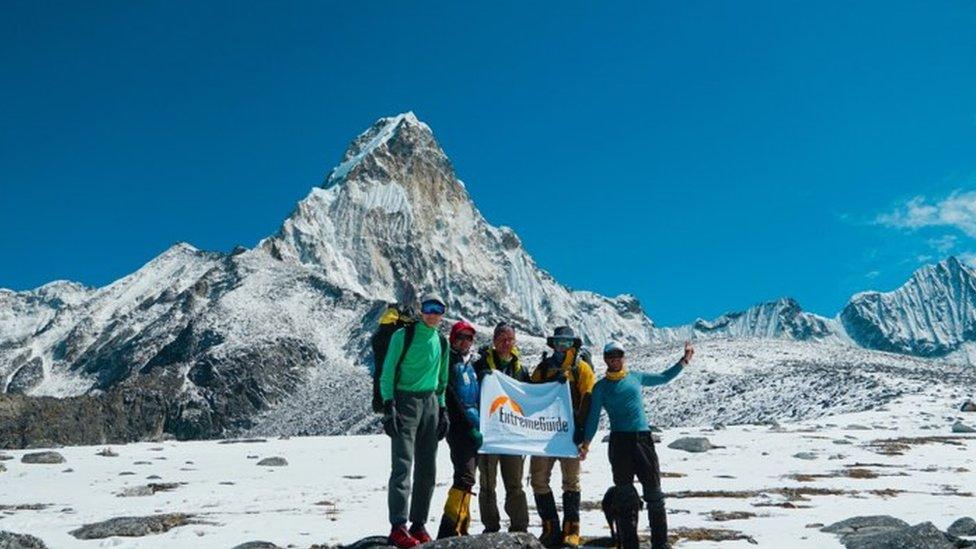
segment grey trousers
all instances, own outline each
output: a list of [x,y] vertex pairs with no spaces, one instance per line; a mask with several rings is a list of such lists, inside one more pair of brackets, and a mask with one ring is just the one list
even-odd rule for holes
[[[389,523],[394,526],[405,524],[408,518],[413,523],[422,524],[427,521],[436,477],[436,457],[438,442],[436,434],[438,422],[438,399],[433,393],[410,393],[398,391],[395,396],[399,433],[391,439],[391,473],[388,488]],[[411,490],[411,468],[413,472],[413,481]]]

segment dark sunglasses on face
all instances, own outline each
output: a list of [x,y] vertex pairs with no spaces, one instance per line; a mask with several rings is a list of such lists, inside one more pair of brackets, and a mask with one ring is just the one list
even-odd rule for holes
[[576,341],[572,338],[554,338],[553,342],[554,346],[569,347],[573,346]]
[[444,314],[446,309],[444,305],[438,302],[432,302],[426,302],[421,305],[421,310],[423,314]]
[[472,341],[474,338],[474,336],[469,334],[465,334],[461,333],[463,334],[457,334],[454,338],[458,341]]
[[604,358],[608,360],[615,359],[620,359],[624,357],[624,352],[620,351],[612,351],[614,352],[606,353],[604,354]]

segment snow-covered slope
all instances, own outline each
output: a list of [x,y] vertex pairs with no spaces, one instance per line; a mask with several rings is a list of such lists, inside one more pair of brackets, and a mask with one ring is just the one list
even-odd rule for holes
[[[1,529],[36,536],[52,548],[124,547],[153,548],[192,547],[231,547],[261,540],[278,547],[348,544],[369,535],[386,535],[386,484],[389,473],[389,439],[383,435],[353,437],[301,437],[239,441],[172,441],[111,446],[116,457],[102,457],[98,446],[58,448],[66,462],[57,466],[20,463],[25,451],[11,451],[0,476],[0,501],[5,505]],[[973,489],[976,484],[976,435],[952,434],[950,426],[959,419],[973,425],[975,413],[958,412],[959,386],[929,386],[925,392],[896,398],[883,409],[786,422],[779,426],[732,424],[716,431],[709,427],[663,429],[657,449],[666,493],[670,533],[681,538],[673,547],[687,549],[743,549],[756,547],[825,549],[844,547],[839,538],[819,528],[855,516],[891,515],[914,524],[931,520],[942,531],[962,516],[974,516]],[[586,539],[608,534],[599,503],[612,478],[601,432],[583,465],[581,532]],[[189,514],[195,523],[140,537],[112,537],[98,541],[77,539],[69,533],[83,525],[124,516],[137,517],[177,512]],[[437,480],[429,525],[438,523],[453,471],[446,443],[441,443],[437,457]],[[699,454],[667,447],[684,436],[705,437],[717,448]],[[483,529],[477,503],[472,503],[472,533]],[[257,466],[259,459],[284,457],[286,467]],[[530,532],[538,536],[541,529],[534,513]],[[666,398],[670,385],[649,390]],[[640,514],[641,533],[647,533],[647,517]],[[118,497],[142,489],[147,496]],[[560,482],[552,483],[559,502]]]

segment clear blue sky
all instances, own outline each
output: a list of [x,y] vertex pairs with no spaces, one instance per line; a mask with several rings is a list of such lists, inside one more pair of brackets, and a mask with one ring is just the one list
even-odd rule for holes
[[789,295],[814,312],[833,316],[854,291],[895,288],[920,265],[954,253],[970,259],[976,219],[976,53],[976,4],[969,2],[775,2],[503,2],[477,8],[469,3],[273,2],[4,2],[0,31],[0,287],[28,289],[59,278],[100,286],[133,271],[177,240],[224,252],[274,233],[296,203],[337,163],[349,140],[381,116],[412,110],[431,126],[488,221],[513,226],[540,265],[569,286],[608,294],[635,293],[657,324],[677,324]]

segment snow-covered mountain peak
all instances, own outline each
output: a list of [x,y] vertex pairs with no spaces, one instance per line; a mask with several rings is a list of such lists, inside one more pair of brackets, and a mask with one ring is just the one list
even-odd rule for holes
[[400,146],[405,142],[431,144],[444,156],[434,141],[431,129],[410,111],[395,116],[380,118],[369,128],[352,141],[344,154],[340,163],[329,173],[323,186],[327,188],[343,182],[351,171],[363,164],[370,157],[377,154],[410,154],[414,152],[412,148]]
[[845,329],[852,339],[867,348],[926,356],[942,356],[959,348],[964,342],[976,339],[976,274],[953,256],[936,264],[920,267],[905,284],[890,292],[863,292],[853,296],[840,315]]
[[692,339],[760,337],[793,339],[797,340],[824,339],[836,334],[835,321],[803,311],[799,303],[791,297],[782,297],[775,300],[759,303],[743,311],[729,312],[711,320],[698,319],[692,324],[669,328],[660,328],[655,331],[655,340],[669,342]]
[[408,112],[394,117],[381,118],[352,142],[339,165],[331,172],[324,187],[311,192],[284,223],[278,234],[261,242],[260,247],[277,259],[301,263],[319,269],[336,285],[378,300],[410,300],[430,288],[442,293],[455,313],[489,325],[504,319],[538,336],[560,323],[574,325],[590,342],[611,338],[647,342],[651,324],[633,298],[619,301],[588,292],[572,292],[538,267],[510,228],[491,226],[477,209],[429,127]]

